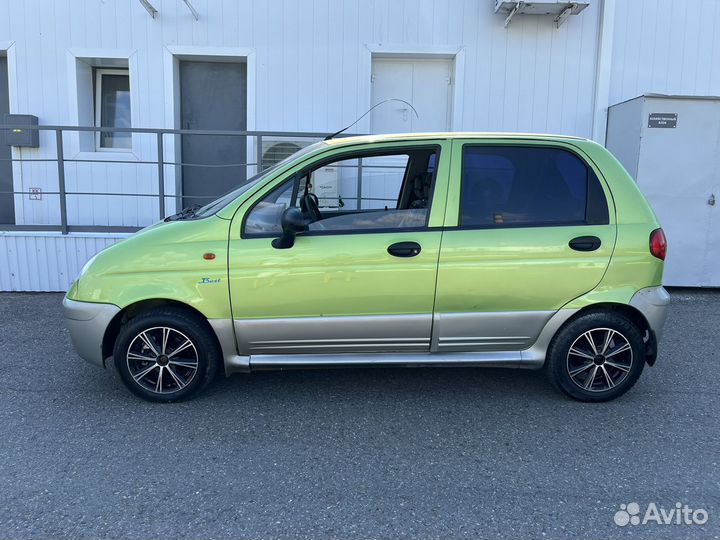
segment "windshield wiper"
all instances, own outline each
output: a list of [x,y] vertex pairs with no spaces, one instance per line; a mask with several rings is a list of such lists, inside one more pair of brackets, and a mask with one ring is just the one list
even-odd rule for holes
[[195,204],[182,210],[182,211],[176,214],[167,217],[164,221],[172,221],[185,219],[190,218],[195,216],[196,211],[203,206],[199,204]]

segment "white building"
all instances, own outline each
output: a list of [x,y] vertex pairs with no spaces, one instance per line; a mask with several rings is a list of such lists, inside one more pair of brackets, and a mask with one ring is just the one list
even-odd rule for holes
[[[357,124],[352,132],[444,131],[449,130],[547,132],[582,136],[605,142],[608,107],[647,93],[705,96],[720,96],[720,0],[586,0],[587,8],[558,21],[557,15],[516,14],[505,27],[507,13],[496,12],[493,0],[0,0],[0,113],[36,115],[41,126],[130,126],[134,128],[203,129],[328,133],[352,122],[373,104],[390,97],[406,99],[418,110],[419,118],[398,101],[385,104]],[[159,137],[154,133],[63,132],[65,212],[60,205],[56,131],[40,131],[38,147],[0,146],[0,175],[0,261],[0,290],[65,290],[86,259],[97,250],[160,218],[157,154]],[[210,136],[163,135],[165,214],[203,192],[216,178],[211,174],[171,163],[251,163],[280,140],[266,134],[263,139]],[[230,167],[235,176],[226,174],[210,190],[218,190],[246,171]],[[715,217],[715,234],[707,244],[720,251]],[[95,195],[91,193],[141,193],[147,196]],[[300,144],[310,139],[295,135],[284,140]],[[709,189],[720,181],[717,176],[708,175]]]

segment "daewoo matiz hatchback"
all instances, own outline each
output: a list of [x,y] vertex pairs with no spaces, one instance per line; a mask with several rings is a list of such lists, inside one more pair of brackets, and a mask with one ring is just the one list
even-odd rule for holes
[[86,264],[64,299],[64,312],[75,348],[83,358],[102,367],[113,363],[129,390],[146,399],[165,402],[188,398],[202,389],[218,373],[325,366],[476,366],[544,368],[551,381],[568,396],[585,401],[605,401],[621,395],[636,382],[646,364],[654,364],[670,297],[661,285],[666,242],[656,218],[630,176],[609,152],[590,140],[560,136],[456,133],[351,137],[321,142],[306,148],[202,208],[183,211],[102,251]]

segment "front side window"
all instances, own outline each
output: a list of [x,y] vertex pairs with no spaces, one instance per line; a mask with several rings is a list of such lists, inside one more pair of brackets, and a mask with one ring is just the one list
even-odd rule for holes
[[559,148],[511,146],[468,146],[463,149],[460,225],[467,227],[499,227],[542,226],[608,223],[608,211],[606,199],[599,181],[592,170],[573,153]]
[[362,155],[354,154],[298,173],[275,189],[253,207],[247,217],[244,228],[244,235],[277,235],[281,233],[281,216],[288,207],[295,206],[300,208],[307,221],[309,232],[332,231],[338,232],[409,229],[425,227],[428,219],[438,150],[434,148],[407,149]]
[[[127,128],[131,127],[131,109],[129,75],[128,70],[122,69],[95,69],[95,119],[97,127],[112,127]],[[131,149],[131,132],[99,132],[97,139],[97,144],[100,149]]]

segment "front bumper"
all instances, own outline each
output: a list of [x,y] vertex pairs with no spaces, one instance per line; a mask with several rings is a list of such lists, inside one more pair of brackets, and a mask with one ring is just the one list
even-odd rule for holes
[[119,312],[120,308],[112,304],[107,304],[75,301],[70,299],[66,296],[63,301],[63,307],[65,323],[69,331],[74,348],[80,357],[93,364],[104,367],[104,361],[102,351],[102,343],[107,327],[115,315]]
[[667,316],[670,300],[670,294],[661,286],[644,288],[638,291],[634,294],[629,304],[636,308],[643,314],[655,336],[656,342],[659,343],[662,337],[663,329]]

